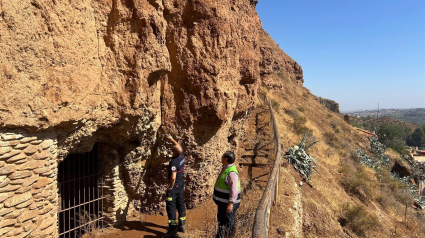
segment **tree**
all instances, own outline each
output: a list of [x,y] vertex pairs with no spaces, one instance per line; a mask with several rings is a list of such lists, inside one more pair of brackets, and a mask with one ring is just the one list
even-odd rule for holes
[[382,124],[379,128],[377,132],[378,137],[380,142],[400,153],[404,153],[405,151],[405,147],[404,149],[405,143],[405,138],[403,135],[403,129],[399,126],[394,125],[390,124]]
[[421,147],[425,147],[425,133],[423,129],[419,127],[410,135],[409,136],[406,141],[408,145],[413,146]]

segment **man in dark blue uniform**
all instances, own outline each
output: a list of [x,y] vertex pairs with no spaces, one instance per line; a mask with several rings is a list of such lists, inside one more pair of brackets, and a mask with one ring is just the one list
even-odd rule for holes
[[[166,209],[168,217],[169,223],[169,228],[167,232],[163,237],[178,237],[177,231],[185,232],[186,211],[183,198],[184,186],[183,172],[184,168],[184,156],[182,147],[169,134],[167,137],[174,145],[173,150],[173,155],[169,163],[168,173],[169,185],[166,192]],[[177,224],[176,215],[176,207],[179,215],[179,219]]]

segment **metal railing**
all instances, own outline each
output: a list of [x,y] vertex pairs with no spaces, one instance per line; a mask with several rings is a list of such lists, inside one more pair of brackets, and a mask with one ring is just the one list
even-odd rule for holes
[[270,115],[270,120],[272,127],[274,145],[275,157],[275,162],[272,170],[269,177],[267,185],[257,208],[254,221],[252,236],[253,238],[268,237],[268,228],[270,221],[270,209],[276,202],[278,194],[278,187],[280,164],[282,151],[278,129],[276,123],[276,121],[271,102],[265,94],[264,99],[268,107]]

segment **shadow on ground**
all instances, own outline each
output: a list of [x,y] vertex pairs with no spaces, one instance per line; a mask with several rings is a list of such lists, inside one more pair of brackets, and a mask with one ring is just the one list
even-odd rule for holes
[[[116,226],[115,228],[122,230],[135,230],[148,233],[150,233],[153,235],[147,235],[143,236],[146,238],[153,237],[163,237],[164,233],[163,229],[164,230],[167,231],[165,230],[169,227],[156,224],[150,222],[132,221],[128,221],[124,223],[124,224]],[[158,228],[162,231],[160,231],[152,228]]]

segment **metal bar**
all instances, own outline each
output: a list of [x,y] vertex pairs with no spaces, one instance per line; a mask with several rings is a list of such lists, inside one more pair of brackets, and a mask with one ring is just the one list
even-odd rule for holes
[[75,205],[77,206],[70,207],[61,211],[62,212],[64,212],[74,208],[81,207],[83,205],[85,205],[95,201],[98,201],[104,199],[104,197],[100,197],[96,199],[94,199],[92,200],[81,204]]
[[[69,187],[70,187],[70,183],[69,181],[67,185],[68,191],[68,207],[71,207],[70,201],[71,199],[70,200],[71,193]],[[67,162],[68,174],[68,179],[71,179],[70,172],[70,160],[71,160],[73,156],[70,156],[70,159],[69,157]],[[68,229],[71,229],[70,222],[71,218],[70,220],[70,213],[72,212],[68,211]]]
[[58,235],[63,235],[67,233],[69,233],[74,230],[79,229],[84,226],[87,225],[88,225],[99,220],[103,219],[105,217],[101,217],[99,218],[94,220],[87,223],[81,225],[72,229],[67,231],[60,234]]
[[[102,198],[104,194],[103,193],[104,180],[103,167],[103,163],[98,163],[100,167],[99,170],[100,171],[101,171],[101,196]],[[103,208],[104,204],[103,203],[103,198],[101,201],[100,212],[100,216],[104,217],[103,216]],[[103,218],[101,222],[102,226],[103,228],[104,226],[104,222]]]
[[[73,163],[74,165],[73,169],[74,173],[74,176],[77,177],[77,175],[75,171],[75,167],[77,162],[77,160],[79,157],[79,155],[77,155],[73,162],[75,163]],[[73,194],[74,194],[73,198],[74,202],[74,207],[76,203],[75,198],[75,182],[77,181],[73,181],[74,188],[74,192]],[[76,227],[77,226],[76,223],[75,208],[74,211],[74,226],[72,227]],[[76,232],[74,232],[74,238],[76,238]]]
[[[91,185],[91,177],[89,177],[88,180],[87,189],[88,195],[88,199],[90,202],[88,204],[88,211],[87,213],[88,217],[89,222],[91,218],[91,214],[90,207],[91,209],[91,204],[93,201],[91,199],[91,193],[90,189]],[[88,154],[86,159],[87,161],[87,168],[88,174],[91,174],[91,168],[90,168],[92,161],[92,154]]]

